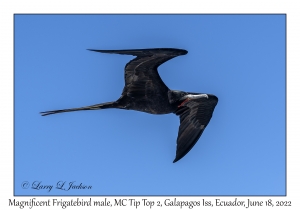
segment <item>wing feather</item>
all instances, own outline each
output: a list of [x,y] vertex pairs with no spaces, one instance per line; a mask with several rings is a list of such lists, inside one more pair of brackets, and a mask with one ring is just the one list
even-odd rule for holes
[[168,102],[167,94],[169,89],[164,83],[159,75],[157,70],[158,66],[171,59],[177,56],[188,54],[186,50],[170,48],[154,48],[152,49],[144,49],[122,50],[90,50],[95,52],[132,55],[136,57],[126,64],[125,69],[125,86],[122,93],[122,96],[129,96],[129,97],[145,101],[146,102],[151,103],[155,102],[156,97],[165,100],[161,102],[162,104]]
[[208,124],[212,116],[215,106],[217,105],[218,99],[216,96],[210,95],[208,99],[206,98],[194,99],[187,102],[176,110],[175,114],[180,116],[180,123],[178,135],[177,142],[176,156],[173,162],[176,162],[186,155],[193,147],[196,143],[202,134],[204,130]]

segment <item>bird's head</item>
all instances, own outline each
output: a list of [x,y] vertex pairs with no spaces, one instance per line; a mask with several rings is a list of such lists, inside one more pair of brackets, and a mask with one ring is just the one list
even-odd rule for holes
[[188,99],[190,100],[203,98],[206,99],[211,98],[209,99],[216,98],[216,100],[218,100],[216,96],[210,94],[196,93],[173,90],[170,90],[168,93],[168,98],[170,103],[172,104],[176,103],[180,103]]
[[169,90],[168,95],[169,102],[172,104],[179,101],[184,100],[183,97],[184,97],[190,93],[188,93],[183,91],[173,90]]

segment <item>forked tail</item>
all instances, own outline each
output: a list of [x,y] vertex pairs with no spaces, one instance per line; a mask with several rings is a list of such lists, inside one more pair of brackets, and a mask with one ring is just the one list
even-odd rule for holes
[[118,104],[115,102],[108,102],[106,103],[98,104],[90,106],[82,107],[78,108],[64,109],[60,110],[56,110],[41,112],[39,113],[43,116],[45,116],[58,113],[68,112],[84,110],[94,110],[110,108],[118,108]]

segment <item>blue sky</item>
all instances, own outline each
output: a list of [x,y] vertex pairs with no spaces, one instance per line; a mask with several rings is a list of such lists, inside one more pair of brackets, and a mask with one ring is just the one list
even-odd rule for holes
[[[285,58],[286,54],[285,25],[286,17],[282,15],[15,15],[14,68],[14,111],[15,125],[14,129],[15,165],[15,195],[285,195],[286,155],[285,105],[286,67]],[[112,109],[93,111],[84,111],[60,114],[43,117],[39,116],[40,111],[78,107],[116,100],[121,94],[124,84],[124,66],[133,56],[105,54],[87,51],[86,49],[116,49],[159,48],[164,47],[187,49],[189,54],[172,59],[159,67],[159,73],[167,86],[171,89],[214,94],[220,99],[210,123],[193,149],[182,159],[174,164],[179,118],[173,114],[165,115],[152,115],[140,112]],[[92,189],[66,190],[54,189],[59,181],[66,182],[65,186],[72,182],[92,187]],[[53,186],[53,189],[31,189],[38,183],[42,186]]]

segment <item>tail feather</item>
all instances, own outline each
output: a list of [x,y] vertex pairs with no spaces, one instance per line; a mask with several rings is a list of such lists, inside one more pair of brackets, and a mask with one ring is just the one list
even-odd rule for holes
[[118,108],[116,102],[108,102],[106,103],[98,104],[90,106],[82,107],[78,108],[64,109],[60,110],[56,110],[41,112],[39,113],[43,116],[47,116],[48,115],[60,113],[67,112],[77,111],[86,110],[94,110],[110,108]]

